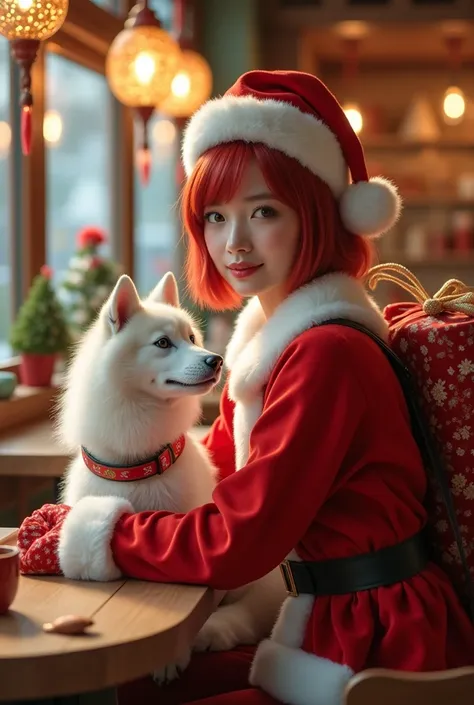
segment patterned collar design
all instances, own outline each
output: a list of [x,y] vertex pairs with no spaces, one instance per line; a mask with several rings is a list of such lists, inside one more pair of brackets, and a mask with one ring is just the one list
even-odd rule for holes
[[88,469],[93,473],[98,476],[108,480],[123,482],[138,481],[136,480],[146,479],[155,475],[160,475],[172,466],[172,465],[183,452],[185,445],[185,436],[181,435],[176,441],[161,448],[156,455],[138,464],[119,466],[113,466],[105,463],[92,456],[83,446],[81,449],[83,461]]

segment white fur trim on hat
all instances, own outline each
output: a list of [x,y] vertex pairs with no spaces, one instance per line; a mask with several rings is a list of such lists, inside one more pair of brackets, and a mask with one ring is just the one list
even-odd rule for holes
[[378,235],[387,230],[396,222],[401,210],[401,200],[394,185],[380,177],[353,184],[349,183],[349,169],[336,136],[323,121],[308,113],[304,113],[290,103],[272,99],[260,100],[252,96],[233,96],[229,95],[206,102],[192,117],[184,133],[182,152],[184,166],[188,177],[200,156],[209,149],[220,144],[241,140],[250,143],[261,143],[278,150],[295,159],[326,183],[340,203],[342,221],[350,232],[371,237]]
[[394,225],[401,213],[401,199],[394,184],[381,177],[376,177],[367,182],[359,182],[348,186],[341,197],[339,207],[343,224],[350,232],[372,237],[379,235]]
[[338,141],[332,131],[320,120],[311,115],[302,112],[289,103],[272,99],[259,100],[251,96],[240,97],[232,96],[226,96],[206,102],[192,117],[184,133],[182,152],[184,166],[188,176],[192,171],[199,157],[207,150],[216,145],[239,140],[251,143],[263,143],[294,158],[327,183],[336,197],[340,196],[348,184],[348,168]]
[[114,561],[110,545],[116,522],[125,513],[134,513],[134,509],[129,501],[115,496],[97,497],[87,496],[78,501],[70,511],[65,520],[61,530],[58,551],[61,570],[66,578],[83,580],[108,581],[117,579],[122,575]]

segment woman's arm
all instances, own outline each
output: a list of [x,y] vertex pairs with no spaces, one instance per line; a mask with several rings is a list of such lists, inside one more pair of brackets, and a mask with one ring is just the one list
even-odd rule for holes
[[[214,501],[184,515],[165,512],[122,513],[127,509],[119,509],[120,519],[110,506],[102,511],[97,502],[92,513],[88,503],[97,498],[85,498],[72,509],[65,522],[61,535],[62,555],[68,555],[67,545],[81,544],[81,561],[65,570],[67,577],[107,580],[111,561],[125,574],[136,578],[156,581],[206,584],[218,589],[232,589],[262,577],[277,565],[300,541],[329,493],[357,431],[364,408],[363,396],[350,367],[350,358],[338,336],[323,328],[309,330],[291,343],[280,359],[269,383],[264,411],[255,425],[250,438],[250,455],[247,465],[218,484],[213,496]],[[88,565],[95,560],[97,551],[103,552],[105,570],[91,575]],[[87,542],[81,535],[81,513],[87,520]]]

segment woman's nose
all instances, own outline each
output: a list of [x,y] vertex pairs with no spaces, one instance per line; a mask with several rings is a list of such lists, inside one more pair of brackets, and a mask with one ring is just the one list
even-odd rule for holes
[[238,223],[232,224],[227,243],[227,248],[228,252],[248,252],[251,250],[251,246],[245,226]]

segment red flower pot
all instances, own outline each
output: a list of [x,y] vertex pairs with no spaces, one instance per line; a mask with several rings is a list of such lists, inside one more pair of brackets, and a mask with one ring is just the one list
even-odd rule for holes
[[22,384],[33,387],[46,387],[51,386],[52,377],[56,358],[56,354],[31,354],[23,353],[21,357],[20,374]]

